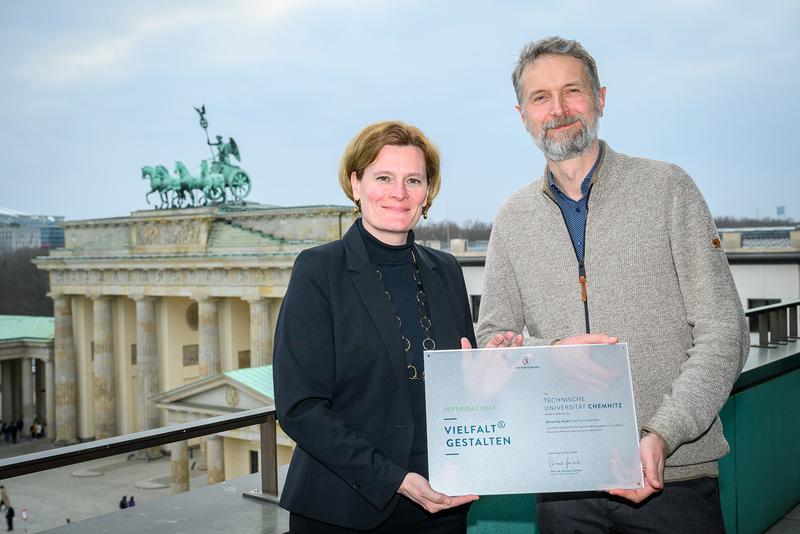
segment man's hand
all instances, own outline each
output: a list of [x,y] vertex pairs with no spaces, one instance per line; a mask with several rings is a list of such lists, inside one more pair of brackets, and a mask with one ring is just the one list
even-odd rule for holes
[[[522,345],[523,337],[521,334],[516,334],[511,331],[509,331],[503,334],[497,333],[485,344],[484,348],[493,348],[518,347]],[[474,348],[467,338],[461,337],[461,343],[462,349],[470,349]]]
[[[555,365],[564,366],[565,372],[569,373],[573,380],[581,383],[587,388],[587,392],[599,394],[608,389],[609,384],[617,378],[618,372],[604,367],[592,359],[589,351],[579,351],[575,350],[571,360],[565,361],[557,359]],[[616,344],[619,338],[603,333],[584,334],[559,340],[553,344],[562,346],[575,345]]]
[[597,333],[595,334],[583,334],[567,338],[561,339],[555,342],[554,345],[573,345],[596,344],[614,344],[619,341],[618,337],[608,335],[604,333]]
[[479,499],[478,495],[468,495],[453,497],[437,492],[432,489],[428,481],[422,476],[416,473],[409,472],[405,477],[398,491],[398,492],[422,507],[427,511],[431,513],[435,513],[450,508],[456,507]]
[[647,433],[640,441],[640,455],[644,477],[644,488],[633,490],[626,489],[614,490],[609,491],[610,494],[622,497],[636,503],[640,503],[652,495],[662,490],[663,486],[664,470],[667,453],[667,445],[657,434],[651,433]]

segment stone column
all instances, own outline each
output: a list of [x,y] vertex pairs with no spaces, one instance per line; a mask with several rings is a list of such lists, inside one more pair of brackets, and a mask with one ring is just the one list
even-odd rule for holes
[[12,417],[14,422],[22,418],[21,387],[22,366],[21,358],[18,358],[11,361],[11,373],[12,379],[11,383],[12,397]]
[[2,367],[0,378],[2,390],[2,420],[9,423],[14,418],[13,409],[13,392],[12,383],[13,379],[12,366],[12,360],[5,360],[0,363]]
[[225,481],[224,462],[224,457],[223,438],[217,434],[206,438],[207,446],[207,473],[209,485]]
[[272,333],[269,300],[265,298],[257,298],[255,299],[247,299],[250,306],[250,347],[251,367],[257,367],[267,365],[272,363]]
[[[150,399],[159,392],[158,385],[158,362],[157,358],[155,298],[149,297],[141,297],[136,299],[136,320],[137,328],[136,332],[137,348],[138,390],[139,430],[143,431],[160,427],[159,410]],[[138,457],[154,458],[161,456],[158,446],[139,452]]]
[[54,365],[53,361],[46,361],[44,365],[45,367],[45,419],[46,425],[45,430],[46,436],[52,439],[55,431],[55,382]]
[[201,436],[199,446],[197,450],[196,467],[200,470],[207,471],[207,438]]
[[221,373],[219,333],[219,329],[217,309],[217,299],[211,298],[198,298],[199,332],[199,370],[200,378],[217,375]]
[[55,360],[55,398],[56,414],[55,426],[52,421],[48,421],[48,426],[51,431],[55,430],[55,441],[63,443],[73,443],[77,441],[77,399],[78,395],[77,386],[77,364],[73,338],[73,326],[71,304],[71,297],[66,295],[58,295],[53,297],[55,322],[54,356]]
[[[221,373],[218,313],[217,308],[217,298],[200,297],[196,299],[198,304],[199,340],[199,374],[201,379]],[[212,438],[201,438],[200,449],[197,462],[200,469],[209,469],[209,482],[211,477],[208,443]]]
[[41,359],[36,359],[35,364],[34,389],[35,408],[33,417],[41,422],[46,418],[45,407],[45,361]]
[[111,311],[111,298],[102,296],[94,298],[93,305],[94,376],[94,401],[95,439],[104,439],[116,435],[114,362],[113,357],[113,329]]
[[31,358],[20,358],[21,370],[21,417],[23,421],[22,435],[30,435],[30,428],[33,421],[34,409],[34,390],[33,385],[32,362]]
[[172,494],[176,494],[186,492],[190,490],[189,477],[188,454],[188,443],[186,440],[170,444],[171,468],[171,486]]

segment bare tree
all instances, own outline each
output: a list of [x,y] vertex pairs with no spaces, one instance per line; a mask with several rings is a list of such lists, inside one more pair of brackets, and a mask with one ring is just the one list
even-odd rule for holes
[[53,316],[53,302],[47,295],[49,288],[49,282],[48,273],[37,268],[31,260],[38,256],[45,256],[49,254],[47,249],[22,248],[0,254],[0,315]]
[[[415,237],[419,240],[435,240],[446,242],[452,239],[466,239],[470,241],[481,241],[488,240],[492,229],[492,223],[488,222],[473,220],[460,223],[450,220],[443,220],[434,222],[425,221],[419,223],[415,230]],[[769,226],[797,226],[797,222],[790,218],[755,218],[728,216],[716,216],[715,221],[717,228],[771,227]]]
[[717,228],[734,228],[757,227],[780,226],[795,226],[797,223],[790,218],[752,218],[744,217],[722,216],[716,216],[715,221]]

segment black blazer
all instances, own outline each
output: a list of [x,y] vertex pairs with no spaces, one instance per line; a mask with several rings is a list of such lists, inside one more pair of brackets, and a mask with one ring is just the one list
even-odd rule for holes
[[[297,443],[282,494],[280,506],[294,513],[349,528],[371,529],[387,518],[397,505],[397,490],[406,475],[415,427],[411,408],[405,356],[401,348],[400,333],[357,226],[353,225],[341,240],[305,250],[298,255],[278,319],[274,350],[274,387],[279,425]],[[414,248],[428,302],[438,349],[460,349],[460,337],[467,337],[474,346],[475,339],[463,274],[454,256],[414,244]]]

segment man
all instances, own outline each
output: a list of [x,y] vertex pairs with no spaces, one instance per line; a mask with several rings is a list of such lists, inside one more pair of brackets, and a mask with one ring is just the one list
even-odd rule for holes
[[7,531],[13,531],[13,522],[15,514],[14,508],[9,505],[6,507],[5,514],[7,526]]
[[512,76],[522,122],[547,160],[544,177],[513,194],[502,206],[494,224],[486,260],[486,273],[477,334],[479,345],[508,331],[529,333],[525,345],[628,342],[646,487],[637,490],[539,495],[537,515],[541,532],[724,532],[717,483],[717,459],[728,452],[718,415],[747,356],[749,340],[741,306],[717,232],[704,200],[691,178],[676,165],[621,155],[597,138],[597,127],[604,108],[607,89],[600,85],[594,60],[578,42],[554,37],[526,45]]

